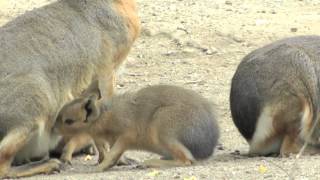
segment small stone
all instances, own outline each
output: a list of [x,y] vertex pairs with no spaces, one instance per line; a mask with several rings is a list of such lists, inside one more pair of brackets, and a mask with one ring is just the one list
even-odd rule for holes
[[185,48],[183,49],[183,53],[190,54],[192,54],[197,53],[197,49],[190,47]]
[[124,84],[117,84],[117,88],[121,89],[122,88],[124,87]]
[[222,146],[217,147],[218,150],[224,150],[224,147]]
[[206,55],[212,55],[217,53],[218,51],[216,48],[212,47],[208,48],[204,48],[203,51]]
[[180,179],[181,177],[181,176],[177,174],[172,177],[175,179]]
[[143,54],[139,54],[138,53],[137,58],[141,58],[139,59],[144,58],[144,55]]
[[225,1],[225,4],[228,5],[232,5],[232,2],[230,1]]
[[243,38],[239,37],[235,35],[229,34],[229,37],[233,40],[238,43],[240,43],[244,42]]
[[298,30],[298,28],[291,28],[290,31],[293,32],[297,32]]
[[150,28],[143,28],[141,34],[146,36],[151,37],[155,35],[156,35],[157,32],[154,30]]

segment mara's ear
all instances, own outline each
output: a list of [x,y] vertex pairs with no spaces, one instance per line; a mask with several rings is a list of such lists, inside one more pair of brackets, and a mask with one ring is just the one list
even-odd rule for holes
[[98,105],[97,104],[98,97],[97,96],[93,94],[93,95],[89,96],[91,97],[86,98],[83,108],[85,109],[86,113],[86,117],[85,122],[90,122],[94,121],[99,118],[101,111],[100,113],[100,109]]
[[98,98],[96,99],[101,99],[101,93],[99,85],[99,81],[97,80],[93,80],[89,86],[82,94],[83,97],[89,97],[93,95],[94,95]]

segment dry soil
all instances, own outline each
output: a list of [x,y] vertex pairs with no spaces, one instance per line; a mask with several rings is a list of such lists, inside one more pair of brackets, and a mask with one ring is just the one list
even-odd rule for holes
[[[221,144],[212,158],[195,166],[182,168],[158,169],[138,169],[132,166],[114,168],[104,173],[93,173],[96,157],[86,162],[83,156],[77,157],[73,162],[73,167],[68,167],[59,174],[34,176],[27,179],[135,179],[253,179],[288,179],[290,175],[298,179],[320,179],[320,156],[304,156],[295,163],[294,158],[269,158],[263,157],[251,158],[241,155],[247,152],[248,146],[234,126],[230,115],[229,102],[230,81],[242,57],[251,51],[273,41],[289,36],[316,34],[320,32],[320,2],[316,0],[214,0],[137,0],[139,7],[139,12],[142,22],[142,33],[139,39],[135,44],[119,77],[117,88],[119,92],[139,88],[147,85],[161,83],[174,84],[190,88],[202,94],[216,104],[219,115],[219,122],[221,129]],[[42,6],[54,0],[0,0],[0,25],[4,24],[25,11]],[[135,152],[128,152],[127,155],[140,161],[156,156],[149,153]]]

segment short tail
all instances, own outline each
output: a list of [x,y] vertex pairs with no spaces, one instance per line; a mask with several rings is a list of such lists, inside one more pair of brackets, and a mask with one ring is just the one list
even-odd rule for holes
[[194,126],[189,129],[187,129],[185,133],[180,138],[180,140],[184,146],[186,146],[190,151],[195,159],[205,159],[209,157],[213,154],[215,148],[218,142],[219,136],[219,128],[217,123],[216,122],[214,115],[210,113],[203,112],[202,114],[201,112],[201,123]]

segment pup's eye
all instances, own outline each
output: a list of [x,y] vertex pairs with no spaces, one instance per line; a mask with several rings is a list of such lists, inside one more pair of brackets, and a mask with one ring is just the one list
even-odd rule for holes
[[66,119],[65,122],[67,125],[72,125],[75,121],[71,119]]

